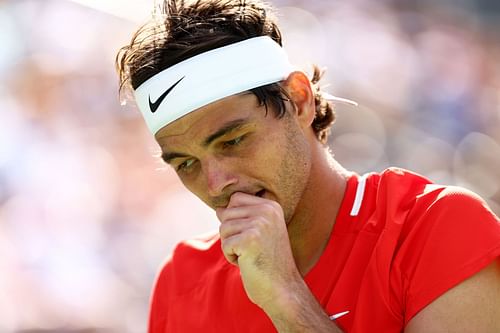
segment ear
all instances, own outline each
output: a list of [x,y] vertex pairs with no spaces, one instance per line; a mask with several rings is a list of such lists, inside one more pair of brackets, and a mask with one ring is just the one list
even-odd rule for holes
[[293,71],[284,82],[284,86],[295,106],[295,114],[302,128],[309,128],[314,120],[316,109],[314,95],[312,91],[311,84],[307,76],[302,71]]

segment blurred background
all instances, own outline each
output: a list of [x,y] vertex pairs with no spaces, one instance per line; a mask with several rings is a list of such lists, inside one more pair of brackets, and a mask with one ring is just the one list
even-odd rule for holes
[[[181,186],[172,171],[164,166],[157,155],[159,151],[133,104],[120,106],[114,60],[117,50],[129,41],[136,28],[147,19],[154,7],[153,0],[74,0],[0,0],[0,333],[23,332],[82,332],[133,333],[146,331],[149,296],[156,273],[175,243],[181,239],[217,228],[215,215]],[[294,63],[310,73],[312,62],[327,68],[323,82],[328,92],[360,102],[359,108],[337,105],[338,118],[329,143],[338,160],[346,167],[357,172],[380,171],[389,166],[399,166],[419,172],[437,182],[464,186],[478,192],[496,213],[500,214],[500,1],[463,0],[337,1],[275,0],[287,50]]]

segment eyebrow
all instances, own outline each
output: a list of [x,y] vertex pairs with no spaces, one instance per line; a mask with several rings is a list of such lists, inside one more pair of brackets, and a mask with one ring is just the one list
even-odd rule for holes
[[170,164],[171,161],[176,158],[188,157],[188,155],[180,153],[172,152],[165,152],[163,153],[162,153],[161,157],[165,163]]
[[[242,118],[227,122],[224,126],[219,129],[214,133],[210,135],[204,140],[203,145],[205,147],[209,146],[212,142],[221,137],[239,129],[249,122],[247,118]],[[161,157],[165,162],[169,164],[173,159],[177,158],[188,157],[189,155],[183,153],[173,152],[163,152]]]
[[203,144],[204,148],[205,147],[209,146],[212,142],[221,137],[227,134],[237,130],[241,128],[242,126],[248,122],[247,118],[243,118],[227,122],[226,124],[214,133],[208,136],[205,140]]

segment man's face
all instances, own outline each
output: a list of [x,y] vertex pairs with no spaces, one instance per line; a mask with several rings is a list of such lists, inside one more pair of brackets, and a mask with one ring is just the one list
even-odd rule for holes
[[203,107],[166,126],[157,133],[156,138],[161,147],[163,159],[174,168],[185,186],[208,205],[213,208],[226,207],[232,194],[236,192],[242,192],[277,201],[283,209],[287,223],[292,219],[308,181],[311,159],[309,144],[298,122],[291,106],[283,118],[277,119],[272,110],[266,111],[264,106],[259,106],[256,97],[250,93],[244,93],[226,98]]

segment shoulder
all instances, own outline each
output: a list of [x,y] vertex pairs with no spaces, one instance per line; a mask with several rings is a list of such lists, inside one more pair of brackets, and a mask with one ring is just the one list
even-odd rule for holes
[[212,232],[195,237],[191,239],[182,241],[175,247],[170,260],[172,264],[193,265],[206,265],[208,261],[217,260],[220,255],[220,243],[219,234],[216,232]]
[[205,281],[216,272],[229,265],[224,259],[220,246],[219,234],[215,233],[207,234],[192,239],[180,242],[163,265],[156,279],[152,294],[150,305],[149,332],[163,332],[171,307],[179,297],[195,290],[201,283]]
[[494,235],[494,239],[498,239],[500,232],[500,221],[480,196],[470,190],[460,187],[435,184],[424,177],[405,169],[390,168],[379,174],[375,175],[373,180],[376,194],[376,201],[374,211],[378,219],[383,221],[384,230],[396,230],[400,242],[418,242],[427,243],[433,236],[445,242],[446,240],[463,241],[469,244]]
[[175,294],[181,294],[193,288],[209,274],[218,268],[226,266],[227,262],[225,261],[221,251],[219,235],[215,232],[207,234],[201,235],[191,239],[180,242],[174,249],[169,257],[163,265],[157,278],[156,288],[168,288],[173,291],[175,290]]
[[500,221],[482,198],[475,193],[462,187],[435,184],[424,177],[405,169],[391,168],[379,174],[372,174],[367,177],[367,188],[371,193],[371,209],[367,216],[366,229],[379,231],[380,237],[377,246],[379,263],[383,262],[390,266],[394,289],[402,298],[400,302],[406,304],[405,321],[411,319],[415,314],[449,289],[477,273],[500,255]]
[[376,178],[378,200],[387,199],[383,196],[391,197],[391,201],[395,201],[398,203],[410,201],[413,201],[416,197],[425,192],[426,187],[433,182],[423,176],[408,170],[400,168],[391,167],[379,174],[375,174],[374,180]]
[[384,224],[385,239],[392,243],[394,271],[400,273],[401,289],[403,289],[407,306],[405,313],[406,321],[412,318],[415,314],[449,289],[477,273],[500,255],[500,221],[482,198],[475,193],[462,187],[435,184],[418,175],[405,170],[392,169],[386,171],[379,176],[377,198],[382,205],[377,205],[377,216],[383,218]]
[[486,216],[497,219],[484,200],[477,194],[467,189],[461,187],[435,184],[425,177],[411,171],[399,168],[389,168],[378,174],[372,174],[370,178],[373,187],[375,187],[377,208],[402,211],[407,213],[407,219],[424,216],[438,212],[450,215],[460,215],[462,219],[464,214],[475,214],[475,216]]
[[479,234],[486,229],[495,233],[500,233],[500,221],[487,204],[479,195],[467,189],[457,186],[449,186],[434,184],[427,184],[421,193],[416,196],[414,205],[407,220],[423,223],[439,224],[450,232],[453,230],[469,230]]
[[408,170],[393,167],[387,169],[380,173],[371,173],[365,176],[367,184],[367,193],[372,206],[370,212],[376,211],[380,214],[383,212],[391,213],[405,211],[409,211],[413,206],[417,198],[425,192],[428,186],[432,184],[430,180],[418,174]]
[[418,198],[425,194],[432,182],[426,178],[408,170],[397,168],[389,168],[380,173],[371,173],[361,177],[358,187],[365,182],[366,189],[364,190],[362,208],[359,214],[359,218],[360,222],[358,228],[375,233],[380,233],[384,230],[393,230],[397,233],[403,224],[406,224],[407,217],[415,207]]

